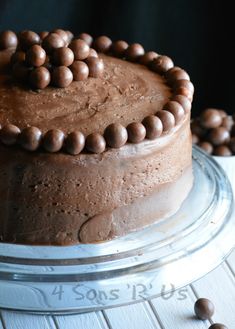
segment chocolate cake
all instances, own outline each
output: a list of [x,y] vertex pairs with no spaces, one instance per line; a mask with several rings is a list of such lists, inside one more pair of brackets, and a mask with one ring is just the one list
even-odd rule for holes
[[192,145],[190,127],[190,111],[194,89],[187,73],[174,65],[170,58],[153,52],[145,52],[140,44],[128,44],[124,41],[113,42],[105,35],[94,40],[90,35],[83,33],[74,38],[71,32],[58,29],[51,32],[36,33],[31,31],[23,31],[16,36],[15,32],[7,31],[0,33],[0,242],[47,245],[63,245],[81,243],[94,243],[109,240],[143,228],[175,213],[187,196],[192,186]]

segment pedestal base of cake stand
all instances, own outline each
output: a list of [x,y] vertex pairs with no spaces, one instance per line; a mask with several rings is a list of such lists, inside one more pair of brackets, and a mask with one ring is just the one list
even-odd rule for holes
[[177,214],[167,219],[160,221],[148,228],[111,241],[94,245],[79,245],[64,247],[47,247],[29,246],[0,243],[0,308],[42,313],[74,313],[97,310],[141,301],[168,293],[175,289],[182,287],[200,278],[219,265],[228,255],[234,247],[235,214],[233,210],[233,199],[231,187],[225,173],[215,161],[197,148],[193,148],[194,184],[192,191]]

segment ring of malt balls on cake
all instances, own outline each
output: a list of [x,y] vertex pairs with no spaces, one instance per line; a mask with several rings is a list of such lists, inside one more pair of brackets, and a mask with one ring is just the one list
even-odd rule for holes
[[[42,90],[48,87],[68,88],[73,81],[82,82],[89,78],[102,78],[105,71],[105,65],[101,53],[105,56],[112,56],[137,64],[143,65],[157,74],[162,76],[172,91],[170,99],[155,113],[145,116],[139,121],[130,122],[125,125],[118,122],[111,123],[101,132],[94,131],[87,135],[78,130],[68,132],[53,128],[43,133],[36,127],[26,127],[20,130],[17,143],[26,150],[31,151],[41,148],[50,153],[65,151],[73,156],[83,152],[99,154],[110,148],[122,148],[126,143],[137,144],[145,140],[153,140],[170,133],[173,129],[181,124],[190,111],[194,88],[186,71],[174,65],[172,59],[167,56],[151,51],[146,52],[141,44],[137,43],[129,44],[123,40],[112,41],[108,36],[101,36],[94,39],[87,33],[82,33],[75,37],[71,32],[60,29],[55,29],[38,33],[31,31],[22,31],[16,37],[16,41],[10,41],[15,38],[10,32],[3,35],[3,39],[0,43],[6,46],[14,44],[16,48],[11,58],[12,74],[18,82],[29,85],[34,90]],[[2,141],[6,140],[3,135]]]

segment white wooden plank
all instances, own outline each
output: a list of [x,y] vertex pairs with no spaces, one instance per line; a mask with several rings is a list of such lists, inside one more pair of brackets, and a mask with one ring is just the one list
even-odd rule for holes
[[55,329],[55,326],[50,325],[46,316],[40,315],[36,315],[23,313],[8,311],[2,310],[1,312],[4,323],[6,328],[4,329]]
[[100,317],[97,313],[93,312],[91,313],[87,313],[74,315],[56,316],[54,318],[57,328],[62,329],[79,329],[104,329],[108,328],[104,319],[102,315]]
[[164,296],[153,299],[150,302],[154,311],[160,319],[163,328],[186,329],[204,329],[209,327],[209,321],[201,321],[197,319],[194,315],[194,305],[196,298],[189,286],[186,287],[175,291],[172,288],[172,292]]
[[161,328],[151,309],[145,301],[144,303],[133,304],[131,305],[114,308],[105,310],[104,313],[107,319],[109,324],[112,329],[118,329],[123,328],[134,329],[138,328],[143,329],[159,329]]
[[234,307],[235,295],[235,282],[233,277],[231,273],[225,263],[219,267],[212,272],[207,275],[203,278],[192,284],[197,293],[199,297],[203,297],[208,298],[214,303],[215,307],[215,313],[212,319],[215,322],[219,322],[223,323],[230,328],[234,328],[235,318],[235,311]]

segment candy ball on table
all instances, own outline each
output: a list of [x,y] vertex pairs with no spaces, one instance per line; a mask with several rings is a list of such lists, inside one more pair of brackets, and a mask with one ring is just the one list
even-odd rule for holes
[[234,123],[232,116],[225,116],[227,117],[222,117],[222,122],[221,126],[222,126],[228,130],[229,131],[231,131],[232,128]]
[[68,30],[66,30],[67,35],[68,37],[69,43],[73,40],[74,36],[72,32]]
[[194,119],[191,124],[191,129],[192,133],[196,135],[200,138],[204,138],[206,133],[205,129],[202,128],[200,124],[200,121],[198,119]]
[[[216,156],[232,156],[235,152],[233,138],[235,131],[234,119],[233,116],[227,114],[224,110],[212,108],[207,108],[201,113],[200,117],[193,120],[191,124],[191,129],[193,136],[193,143],[196,144],[203,149],[209,154],[212,154]],[[212,148],[214,150],[211,152]]]
[[3,30],[0,34],[0,50],[5,49],[12,48],[16,48],[18,41],[16,34],[12,31],[8,30],[4,31]]
[[232,137],[229,143],[230,148],[233,153],[235,153],[235,137]]
[[224,145],[221,145],[216,147],[215,146],[213,154],[217,156],[231,156],[232,154],[232,153],[228,146]]
[[42,41],[45,37],[49,36],[47,35],[50,33],[47,31],[41,31],[39,34],[39,35]]
[[219,127],[222,123],[222,118],[218,110],[214,109],[208,109],[201,113],[200,120],[201,126],[208,129],[215,128]]
[[213,316],[214,312],[214,306],[212,302],[209,299],[205,298],[200,298],[195,302],[194,309],[195,313],[198,318],[202,320],[207,320],[211,318]]
[[199,142],[200,141],[198,136],[194,134],[192,134],[192,143],[194,144],[198,144]]
[[199,147],[203,149],[203,150],[209,154],[212,154],[213,152],[213,145],[211,143],[204,141],[200,142],[198,144]]
[[208,137],[212,144],[216,146],[221,145],[228,142],[230,138],[230,135],[227,129],[223,127],[216,127],[218,128],[213,128],[209,133]]

